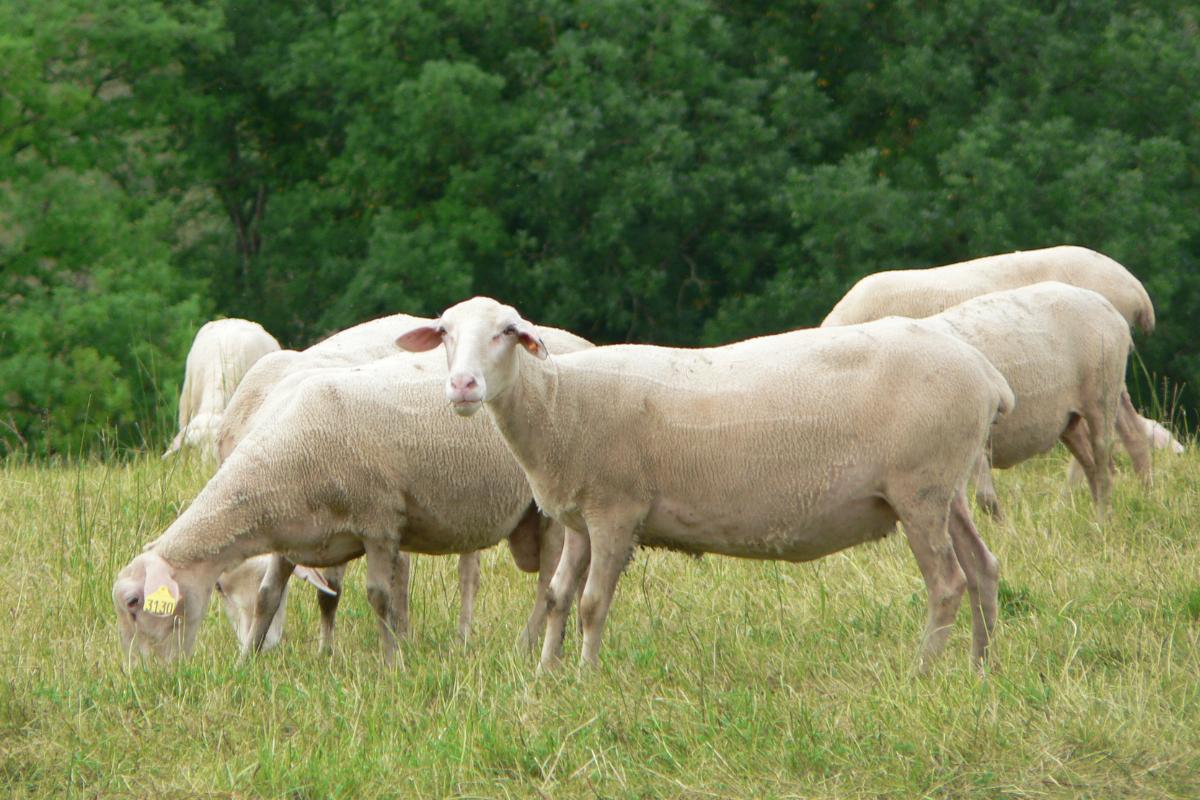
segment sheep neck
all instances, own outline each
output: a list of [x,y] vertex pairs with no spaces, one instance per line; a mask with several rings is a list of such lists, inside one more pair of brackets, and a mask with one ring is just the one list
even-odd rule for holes
[[517,353],[518,362],[515,376],[508,390],[486,404],[489,413],[530,482],[536,497],[541,476],[554,474],[568,446],[562,433],[570,429],[574,415],[564,416],[569,410],[560,402],[563,386],[561,367],[554,355],[543,361]]
[[233,566],[250,556],[270,550],[266,529],[271,509],[286,506],[282,496],[288,489],[263,479],[263,465],[244,450],[235,453],[218,471],[191,504],[168,528],[155,544],[154,549],[173,565],[181,567],[200,562],[215,563],[222,569]]

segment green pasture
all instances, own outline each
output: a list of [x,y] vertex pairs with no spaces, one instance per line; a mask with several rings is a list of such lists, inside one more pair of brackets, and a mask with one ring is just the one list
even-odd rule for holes
[[982,678],[968,666],[970,616],[964,606],[945,657],[927,677],[914,675],[914,656],[924,618],[925,588],[901,535],[801,566],[640,551],[620,583],[599,671],[575,667],[578,637],[568,638],[569,666],[546,676],[514,644],[533,596],[533,579],[517,571],[504,548],[487,552],[473,638],[464,648],[453,639],[458,603],[454,559],[418,556],[414,568],[411,633],[396,668],[383,666],[358,564],[349,571],[335,655],[316,654],[316,607],[307,588],[293,587],[284,643],[250,663],[235,667],[235,638],[213,601],[194,658],[169,667],[124,667],[118,652],[110,589],[117,570],[172,520],[206,480],[204,466],[146,458],[123,463],[8,464],[0,474],[0,581],[4,594],[0,660],[0,797],[448,797],[1147,798],[1200,796],[1200,492],[1200,456],[1189,454],[1158,459],[1155,485],[1145,493],[1127,471],[1118,478],[1110,523],[1098,526],[1086,494],[1063,496],[1064,457],[1060,452],[997,477],[1009,521],[978,524],[1002,564],[1001,613],[990,666]]

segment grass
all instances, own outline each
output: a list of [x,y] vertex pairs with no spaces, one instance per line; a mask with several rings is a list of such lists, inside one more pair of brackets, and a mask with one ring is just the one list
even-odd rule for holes
[[504,548],[487,552],[473,640],[464,648],[453,642],[458,594],[453,559],[418,557],[414,570],[411,637],[403,646],[403,667],[383,666],[358,564],[349,573],[335,656],[316,655],[316,607],[307,590],[293,590],[285,642],[242,668],[234,665],[235,641],[214,600],[193,659],[167,668],[122,668],[109,592],[114,575],[203,486],[203,467],[148,458],[124,464],[7,465],[0,474],[0,578],[6,597],[0,652],[0,794],[6,797],[610,797],[763,797],[1144,798],[1200,796],[1200,560],[1195,529],[1200,517],[1200,456],[1189,454],[1160,462],[1155,486],[1146,494],[1127,473],[1119,477],[1111,523],[1098,527],[1086,495],[1061,496],[1065,463],[1058,453],[997,476],[1010,521],[979,526],[1002,563],[1002,610],[990,670],[982,679],[968,667],[969,614],[964,606],[944,659],[924,678],[912,672],[926,596],[915,563],[899,535],[804,566],[640,551],[623,578],[609,624],[602,668],[536,676],[533,660],[513,648],[532,596],[532,579],[517,572]]

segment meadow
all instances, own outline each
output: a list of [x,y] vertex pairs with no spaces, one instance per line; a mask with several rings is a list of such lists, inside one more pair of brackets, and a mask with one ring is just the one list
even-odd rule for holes
[[1097,525],[1087,493],[1063,494],[1065,457],[1060,451],[996,477],[1007,521],[976,520],[1002,566],[1001,609],[990,665],[982,678],[969,667],[969,614],[964,604],[944,658],[924,677],[913,672],[926,591],[902,535],[808,564],[783,564],[639,551],[619,586],[599,670],[577,668],[578,636],[568,637],[569,662],[556,673],[537,675],[533,658],[514,647],[534,592],[532,578],[517,571],[504,547],[487,552],[473,638],[463,647],[453,638],[458,604],[454,559],[418,556],[414,567],[411,632],[396,668],[384,667],[358,564],[349,571],[334,655],[316,653],[316,606],[307,587],[292,587],[286,638],[279,648],[237,667],[234,636],[213,600],[193,658],[167,667],[127,666],[119,655],[110,591],[116,571],[171,521],[207,479],[203,464],[150,457],[42,465],[10,461],[0,473],[0,579],[6,599],[0,647],[0,795],[7,797],[762,797],[1147,798],[1200,796],[1200,492],[1200,456],[1157,457],[1155,485],[1145,493],[1126,469],[1117,479],[1111,520]]

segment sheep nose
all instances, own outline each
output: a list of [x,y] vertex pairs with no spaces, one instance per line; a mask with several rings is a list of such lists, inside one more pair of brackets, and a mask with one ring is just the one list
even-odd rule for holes
[[449,381],[451,389],[457,393],[462,393],[477,387],[478,383],[474,377],[469,375],[456,375],[451,377]]

